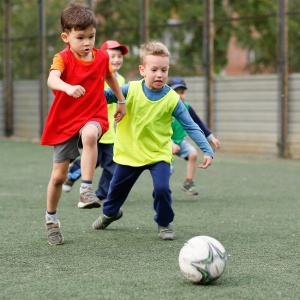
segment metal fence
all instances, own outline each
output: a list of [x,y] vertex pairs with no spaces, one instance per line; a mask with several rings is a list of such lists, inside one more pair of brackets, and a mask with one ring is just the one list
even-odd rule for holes
[[[214,109],[214,134],[221,140],[222,148],[218,153],[229,155],[237,155],[279,157],[279,147],[281,133],[280,122],[281,115],[279,98],[278,75],[250,75],[248,76],[219,76],[214,79],[215,94]],[[40,137],[41,127],[39,109],[39,82],[34,80],[14,81],[13,88],[13,137],[38,141]],[[300,160],[300,74],[291,74],[289,78],[289,93],[290,97],[289,108],[291,112],[288,127],[288,157]],[[205,97],[205,77],[185,77],[188,87],[187,100],[205,122],[207,121],[207,111]],[[5,137],[4,122],[4,100],[1,91],[3,85],[0,80],[0,137]],[[52,91],[48,89],[48,108],[50,107],[53,97]]]
[[[223,142],[222,153],[265,155],[299,158],[299,95],[297,90],[298,74],[288,74],[288,68],[300,71],[287,59],[297,55],[287,54],[288,44],[297,46],[298,36],[293,36],[289,42],[287,36],[288,29],[287,18],[293,19],[295,24],[300,17],[296,1],[290,1],[287,7],[288,0],[274,0],[277,8],[260,15],[225,18],[221,11],[217,9],[217,1],[203,0],[204,13],[201,19],[192,20],[187,19],[175,24],[155,24],[148,21],[150,0],[141,0],[134,3],[140,11],[140,21],[137,27],[124,28],[121,24],[112,31],[99,30],[100,38],[120,39],[131,47],[130,55],[126,56],[124,68],[127,80],[138,75],[131,70],[137,69],[139,43],[154,37],[173,47],[172,60],[185,66],[185,71],[197,67],[198,72],[191,75],[203,75],[203,77],[188,77],[189,88],[188,99],[196,107],[197,111]],[[59,34],[53,28],[48,32],[45,27],[45,10],[49,8],[51,1],[37,0],[34,8],[37,12],[38,31],[31,36],[10,38],[10,15],[13,1],[5,0],[3,4],[4,33],[0,43],[0,63],[4,62],[4,81],[0,81],[0,136],[9,136],[33,139],[39,139],[48,109],[52,99],[52,94],[46,86],[46,78],[50,64],[45,58],[54,55],[50,52],[62,47]],[[221,54],[214,49],[215,44],[222,35],[222,29],[232,23],[247,22],[250,27],[255,20],[261,19],[273,22],[277,20],[277,35],[272,42],[278,49],[278,56],[274,55],[274,64],[273,75],[233,76],[228,77],[214,76],[214,62],[220,57],[226,55],[226,50]],[[14,65],[22,66],[22,70],[36,70],[35,77],[40,80],[14,80],[13,75]],[[181,43],[176,39],[182,35],[196,41],[196,47],[191,48],[187,40]],[[185,64],[184,58],[191,57],[191,49],[197,57],[196,62],[191,65]],[[171,66],[170,76],[187,76],[180,67],[176,74]],[[180,57],[175,48],[183,46],[190,50]],[[28,50],[38,60],[22,59]],[[140,39],[126,40],[133,32],[139,32]],[[119,1],[118,8],[122,8],[128,1]],[[91,6],[102,1],[84,1]],[[18,52],[11,61],[11,50]],[[65,6],[68,1],[60,1],[59,5]],[[192,31],[195,36],[188,36]],[[2,61],[1,50],[4,54]],[[19,6],[25,4],[20,2]]]

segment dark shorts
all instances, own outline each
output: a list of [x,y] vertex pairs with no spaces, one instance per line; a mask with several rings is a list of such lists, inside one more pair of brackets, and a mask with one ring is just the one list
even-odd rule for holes
[[[55,163],[60,163],[68,160],[71,162],[75,160],[79,155],[80,157],[80,151],[78,150],[82,149],[82,147],[81,134],[84,127],[88,124],[94,124],[98,129],[100,125],[98,122],[92,121],[87,123],[80,129],[79,133],[75,135],[68,140],[60,144],[54,146],[53,161]],[[100,139],[100,137],[97,138]]]

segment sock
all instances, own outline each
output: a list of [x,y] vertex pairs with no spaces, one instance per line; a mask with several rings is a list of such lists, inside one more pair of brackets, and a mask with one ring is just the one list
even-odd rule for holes
[[56,211],[54,212],[50,212],[46,211],[46,217],[45,215],[46,220],[46,224],[54,223],[57,224],[58,222],[57,216],[57,212]]
[[83,191],[83,190],[92,189],[92,181],[82,180],[80,188],[80,193],[84,192]]

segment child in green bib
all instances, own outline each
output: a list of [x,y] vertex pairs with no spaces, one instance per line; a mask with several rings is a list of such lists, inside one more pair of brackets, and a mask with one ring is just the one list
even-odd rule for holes
[[[180,123],[173,117],[172,127],[173,131],[172,138],[172,153],[186,160],[187,162],[186,174],[186,178],[182,186],[182,190],[191,195],[198,195],[198,192],[195,186],[193,179],[197,168],[198,160],[198,151],[186,138],[187,135]],[[218,149],[220,148],[220,141],[214,136],[212,132],[202,120],[198,116],[194,110],[186,101],[186,96],[187,86],[185,82],[182,78],[176,77],[172,77],[167,83],[170,87],[176,91],[194,121],[200,128],[204,133],[207,140],[211,143]],[[170,173],[172,174],[175,170],[175,165],[173,160]]]

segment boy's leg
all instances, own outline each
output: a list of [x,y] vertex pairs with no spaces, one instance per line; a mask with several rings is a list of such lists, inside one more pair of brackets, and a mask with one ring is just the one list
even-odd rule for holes
[[[80,157],[78,158],[69,166],[68,177],[70,179],[74,180],[74,181],[81,177],[81,170],[79,174],[77,171],[81,169],[81,159]],[[73,175],[74,173],[74,177]]]
[[77,181],[81,176],[81,160],[79,156],[69,167],[67,180],[64,183],[62,187],[63,191],[68,192],[70,192],[76,180]]
[[194,176],[197,168],[198,158],[198,153],[196,149],[186,140],[184,139],[180,144],[180,151],[176,154],[179,156],[187,160],[186,174],[186,178],[181,189],[191,195],[198,195],[198,191],[197,191],[193,181]]
[[102,130],[100,124],[96,122],[89,122],[82,128],[81,133],[81,141],[83,146],[81,160],[81,167],[82,179],[80,189],[80,200],[78,204],[79,208],[87,209],[101,206],[101,202],[99,200],[96,196],[92,189],[92,183],[95,170],[95,166],[97,161],[97,147],[98,141],[101,135]]
[[54,245],[58,245],[63,243],[63,237],[61,233],[60,226],[57,216],[57,209],[62,189],[62,184],[66,179],[70,160],[74,159],[80,154],[76,146],[77,144],[77,138],[76,136],[63,143],[55,146],[54,149],[53,162],[53,166],[50,180],[49,181],[47,191],[47,197],[46,224],[46,231],[47,237],[49,244]]
[[133,167],[121,165],[117,165],[113,177],[111,181],[107,197],[103,204],[103,213],[93,224],[93,229],[104,229],[112,222],[121,218],[122,214],[121,207],[125,201],[131,189],[138,178],[145,168],[143,167]]
[[[63,191],[68,192],[72,189],[72,187],[77,180],[81,177],[81,158],[79,157],[69,166],[68,177],[67,179],[63,185]],[[95,169],[96,168],[100,165],[101,157],[101,152],[99,152],[99,147],[100,143],[98,143],[98,156],[96,165]]]
[[100,124],[98,128],[95,124],[91,123],[87,123],[82,130],[81,135],[82,144],[83,146],[81,158],[81,167],[82,179],[92,181],[94,176],[96,161],[97,163],[97,149],[98,137],[100,137],[102,131],[100,126]]
[[69,161],[65,161],[65,162],[58,163],[54,163],[53,166],[51,177],[48,185],[47,194],[47,211],[50,212],[55,212],[57,209],[58,204],[61,194],[62,190],[62,186],[67,176],[68,169],[69,165]]
[[172,207],[172,201],[171,192],[169,184],[169,180],[170,166],[167,162],[159,162],[152,165],[148,166],[152,177],[154,187],[153,194],[154,203],[153,204],[156,214],[154,217],[155,222],[160,226],[166,227],[173,221],[174,217],[174,213]]
[[98,148],[98,160],[99,158],[99,151],[101,151],[101,159],[100,164],[103,170],[98,184],[98,188],[96,192],[96,196],[101,200],[103,200],[107,198],[108,191],[110,183],[111,180],[116,167],[116,163],[113,160],[113,144],[105,144],[99,143]]
[[158,162],[158,163],[148,166],[152,177],[154,187],[153,194],[153,200],[154,198],[153,206],[156,213],[154,219],[158,226],[159,234],[159,238],[166,240],[171,240],[175,239],[175,234],[173,230],[170,225],[174,218],[174,212],[172,208],[172,201],[171,192],[169,184],[170,165],[165,162]]

